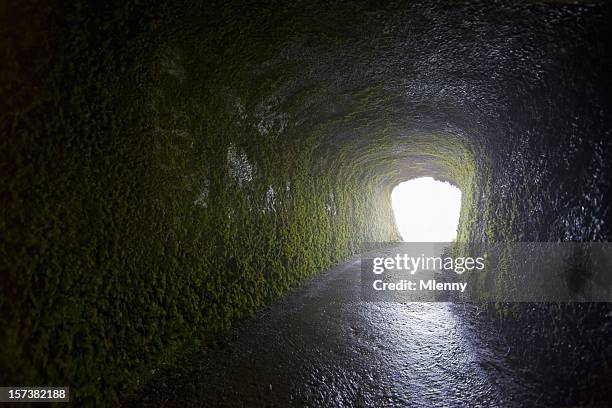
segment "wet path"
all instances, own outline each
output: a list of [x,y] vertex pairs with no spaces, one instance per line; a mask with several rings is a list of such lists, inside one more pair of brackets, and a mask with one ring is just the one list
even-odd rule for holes
[[503,343],[485,323],[477,323],[475,306],[444,303],[375,303],[360,301],[360,260],[356,258],[324,273],[259,314],[236,329],[223,347],[198,357],[191,369],[162,384],[144,390],[145,403],[169,406],[420,406],[536,406],[544,403],[534,382],[523,377],[518,369],[512,369]]

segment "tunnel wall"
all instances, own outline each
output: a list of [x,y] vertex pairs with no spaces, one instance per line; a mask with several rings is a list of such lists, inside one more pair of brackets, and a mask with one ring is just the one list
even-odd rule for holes
[[224,62],[223,51],[248,44],[224,44],[224,27],[213,26],[198,34],[181,27],[187,21],[183,6],[140,5],[130,2],[111,7],[81,2],[48,9],[17,7],[33,24],[14,26],[2,47],[10,64],[3,66],[3,99],[9,105],[2,118],[2,244],[0,384],[70,384],[73,399],[85,404],[109,404],[149,377],[158,365],[171,363],[308,278],[358,252],[361,242],[397,239],[388,192],[332,162],[333,147],[320,144],[315,134],[296,133],[295,118],[283,114],[273,98],[263,97],[271,85],[250,83],[241,71],[249,57]]
[[[609,27],[601,23],[609,18],[611,10],[577,6],[553,11],[537,10],[523,23],[529,26],[529,18],[549,24],[545,32],[523,39],[522,52],[529,63],[520,69],[520,79],[505,91],[503,108],[497,110],[498,116],[487,127],[488,139],[481,142],[490,157],[477,169],[476,198],[479,216],[471,224],[471,242],[526,242],[609,241],[612,234],[610,213],[612,170],[609,159],[612,155],[610,108],[611,82],[609,77],[611,44],[601,39],[610,37]],[[562,404],[576,404],[580,401],[606,401],[612,387],[611,376],[612,348],[607,340],[612,333],[609,303],[510,303],[494,302],[484,306],[509,341],[511,354],[517,356],[532,374],[536,372]],[[522,259],[511,259],[507,250],[507,267],[497,271],[495,286],[502,288],[518,278],[511,274],[523,270]],[[472,283],[483,284],[489,277],[482,273]],[[580,279],[585,282],[590,278],[586,273]]]

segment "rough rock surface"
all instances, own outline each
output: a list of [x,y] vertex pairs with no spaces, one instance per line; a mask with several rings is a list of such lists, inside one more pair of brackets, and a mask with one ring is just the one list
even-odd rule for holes
[[[79,2],[41,7],[24,2],[2,9],[3,50],[2,85],[1,195],[3,199],[0,294],[0,322],[6,330],[0,340],[0,379],[12,382],[70,383],[81,401],[110,401],[148,376],[151,368],[199,345],[201,338],[224,329],[309,276],[356,253],[361,242],[397,239],[389,204],[389,192],[397,182],[425,174],[452,182],[462,189],[463,204],[458,241],[506,241],[609,240],[612,234],[611,147],[612,42],[610,5],[551,2],[512,4],[501,2],[391,2],[383,6],[364,1],[245,4],[238,2],[139,3],[128,1],[115,6]],[[610,313],[607,305],[497,305],[490,309],[520,356],[544,369],[570,402],[601,395],[610,385]]]

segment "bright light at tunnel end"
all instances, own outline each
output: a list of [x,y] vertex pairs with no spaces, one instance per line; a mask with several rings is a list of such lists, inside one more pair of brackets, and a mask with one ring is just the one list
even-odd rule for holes
[[447,182],[437,181],[430,177],[422,177],[400,183],[393,190],[391,196],[393,209],[398,230],[404,242],[453,242],[456,238],[461,205],[461,190]]

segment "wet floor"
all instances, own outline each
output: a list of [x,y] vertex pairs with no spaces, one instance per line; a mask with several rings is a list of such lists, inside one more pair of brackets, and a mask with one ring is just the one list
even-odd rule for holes
[[446,303],[411,303],[365,302],[360,299],[360,260],[356,258],[344,264],[321,274],[304,286],[242,324],[218,348],[195,357],[186,371],[145,389],[139,402],[159,406],[313,406],[336,407],[371,406],[375,407],[396,406],[430,407],[435,406],[530,406],[547,405],[538,384],[512,361],[507,346],[479,316],[476,306]]

